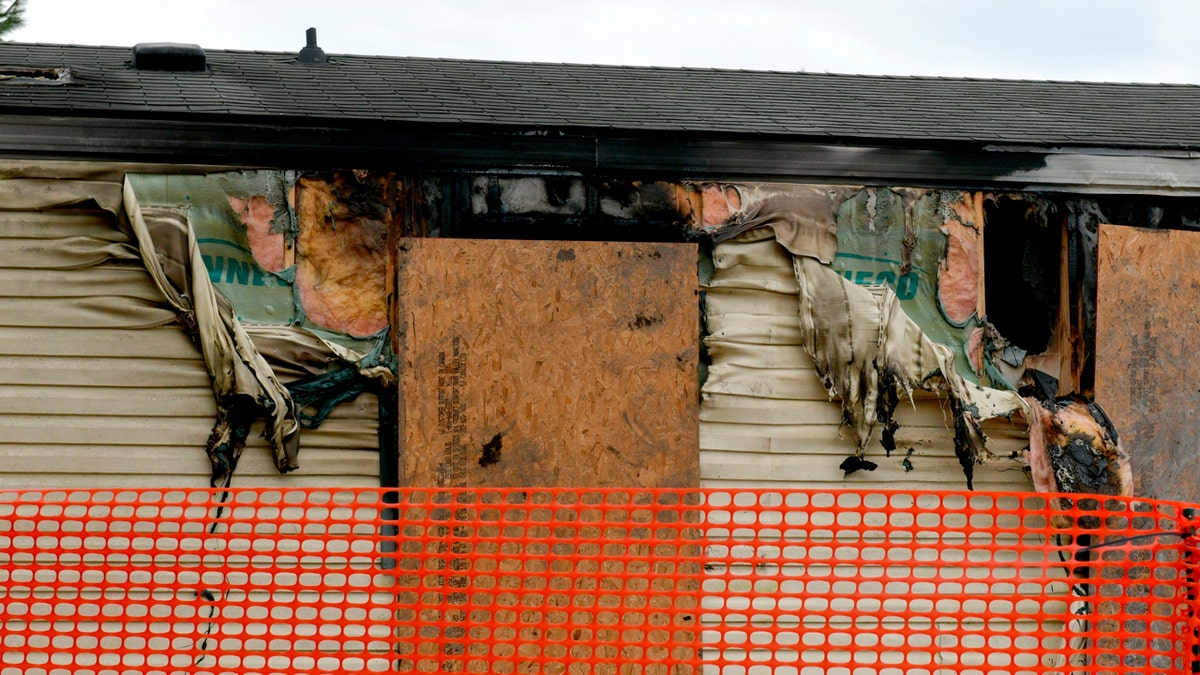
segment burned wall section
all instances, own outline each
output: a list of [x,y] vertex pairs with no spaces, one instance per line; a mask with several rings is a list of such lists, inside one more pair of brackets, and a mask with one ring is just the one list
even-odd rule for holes
[[[952,373],[971,385],[1013,392],[1029,368],[1057,377],[1059,393],[1093,394],[1096,347],[1098,227],[1104,222],[1125,222],[1144,227],[1189,229],[1200,226],[1197,200],[1144,197],[1047,195],[897,187],[667,181],[558,174],[427,175],[401,179],[390,173],[253,171],[190,177],[141,177],[137,186],[149,204],[167,204],[188,209],[211,281],[224,293],[263,351],[291,380],[320,377],[349,365],[359,370],[384,369],[395,348],[388,329],[401,323],[395,295],[396,242],[402,237],[445,237],[470,239],[700,243],[697,278],[712,278],[718,243],[768,225],[778,245],[793,256],[825,238],[833,244],[813,254],[847,283],[894,293],[899,309],[934,343],[949,350]],[[761,296],[764,320],[795,320],[795,308],[783,312],[777,296]],[[697,343],[719,330],[704,314],[695,330]],[[704,368],[716,351],[700,354],[696,376],[703,384]],[[725,281],[773,288],[778,279]],[[323,397],[324,383],[303,391],[304,400]],[[295,330],[311,336],[304,350],[296,347]],[[734,267],[738,276],[758,274],[752,265]],[[820,424],[835,432],[847,415]],[[815,407],[802,415],[824,419]]]
[[864,188],[837,206],[837,253],[832,267],[855,285],[883,285],[894,291],[904,311],[935,341],[952,348],[957,370],[973,382],[980,383],[979,373],[968,347],[973,332],[979,327],[979,232],[982,228],[977,213],[977,195],[971,193],[900,188]]
[[1028,353],[1039,354],[1049,349],[1054,332],[1058,309],[1062,239],[1062,223],[1055,206],[1040,200],[1035,201],[1015,195],[993,195],[985,203],[985,260],[987,317],[996,329],[1013,347]]
[[1072,343],[1078,343],[1078,322],[1071,322],[1062,298],[1070,280],[1066,276],[1064,241],[1064,207],[1038,195],[1020,194],[988,194],[984,201],[984,301],[987,325],[981,337],[984,350],[992,356],[986,367],[991,368],[993,378],[1009,387],[1018,387],[1027,368],[1036,368],[1061,380],[1068,392],[1082,377],[1078,364],[1069,358]]
[[323,334],[352,348],[386,330],[388,323],[385,288],[388,232],[401,220],[396,214],[406,208],[405,195],[395,175],[358,172],[327,172],[315,174],[263,170],[187,176],[165,175],[137,175],[129,177],[141,204],[185,209],[211,280],[217,289],[232,301],[239,319],[248,324],[296,326]]
[[446,178],[441,181],[441,201],[447,206],[437,211],[438,235],[449,237],[600,241],[669,242],[697,241],[698,233],[692,226],[692,215],[702,207],[700,195],[680,184],[663,182],[587,178],[576,176],[507,176],[486,175],[466,178]]
[[[895,317],[888,326],[902,326],[899,310],[915,321],[911,330],[895,328],[900,342],[920,333],[923,347],[890,343],[887,363],[916,363],[902,380],[890,379],[883,389],[924,385],[941,390],[945,381],[963,402],[973,397],[982,380],[968,346],[982,325],[982,194],[969,192],[841,186],[622,181],[569,176],[482,175],[443,181],[442,203],[450,206],[437,211],[439,235],[471,238],[660,241],[701,241],[709,255],[702,255],[698,277],[710,276],[713,247],[722,241],[764,227],[772,232],[776,243],[792,256],[813,255],[828,266],[837,283],[887,289],[899,304],[883,313]],[[856,420],[856,436],[868,440],[875,424],[876,394],[865,388],[865,397],[851,396],[842,415],[821,423],[831,439],[838,437],[839,420]],[[794,295],[789,303],[751,301],[747,311],[764,312],[794,324],[801,307]],[[982,449],[982,432],[963,430],[962,462],[969,475]],[[814,297],[815,325],[848,325],[847,320],[825,315],[839,311]],[[981,402],[969,405],[971,420],[984,419],[1009,406]],[[696,329],[698,342],[716,330],[707,321]],[[760,372],[762,391],[772,390],[769,373]],[[921,351],[921,358],[905,358],[905,349]],[[849,327],[856,334],[871,330],[869,326]]]
[[[1094,231],[1106,211],[1132,210],[1150,217],[1177,213],[1182,224],[1190,208],[1182,204],[1151,209],[1114,198],[1102,200],[1028,193],[996,194],[976,191],[827,186],[822,189],[836,212],[837,251],[831,266],[848,282],[871,289],[871,294],[845,292],[801,303],[801,324],[810,321],[813,329],[788,343],[802,345],[817,362],[813,374],[842,405],[841,424],[853,428],[857,448],[842,468],[848,474],[877,468],[868,446],[876,433],[886,460],[912,437],[894,415],[897,395],[904,399],[914,386],[950,392],[959,410],[972,410],[963,420],[980,419],[986,407],[1013,400],[1017,389],[1031,376],[1053,384],[1043,400],[1013,404],[1009,413],[1023,407],[1023,424],[1039,423],[1039,433],[1060,423],[1058,411],[1085,410],[1087,414],[1070,418],[1072,447],[1083,449],[1072,466],[1052,463],[1045,490],[1069,490],[1078,483],[1053,474],[1060,470],[1100,474],[1106,487],[1124,495],[1131,487],[1126,456],[1103,410],[1096,406],[1091,388],[1096,299]],[[785,318],[786,306],[765,293],[743,302],[731,288],[749,284],[769,293],[789,292],[770,273],[751,284],[758,266],[730,263],[742,254],[728,248],[713,255],[719,273],[707,290],[722,293],[721,317],[711,313],[707,341],[713,363],[705,390],[712,404],[705,419],[722,425],[707,447],[724,452],[718,471],[722,478],[753,475],[730,452],[762,446],[733,426],[731,414],[745,404],[730,396],[800,397],[785,405],[772,404],[747,416],[761,421],[768,447],[786,445],[803,453],[816,446],[794,440],[819,431],[785,422],[786,409],[802,415],[811,394],[800,389],[744,382],[748,372],[767,374],[766,363],[779,364],[779,356],[751,346],[774,340],[783,333],[747,334],[748,343],[726,348],[736,326],[772,306],[770,321]],[[869,305],[892,297],[922,337],[952,355],[952,364],[922,366],[898,382],[888,365],[894,349],[917,350],[915,337],[906,348],[889,343],[897,323],[845,322],[827,313],[870,317]],[[720,242],[723,229],[748,237],[747,222],[756,220],[762,203],[786,193],[811,194],[815,186],[740,185],[725,222],[716,226],[698,218],[702,228]],[[953,445],[969,482],[974,465],[998,460],[982,432],[955,426]],[[905,451],[900,463],[906,473],[925,465],[919,445]],[[776,231],[777,243],[801,258],[825,260],[826,253],[797,251]],[[807,261],[799,291],[802,298],[820,266]],[[794,214],[800,222],[823,210],[810,204]],[[1056,436],[1038,446],[1043,455],[1056,452]],[[851,349],[814,348],[841,342],[856,345]],[[841,437],[829,436],[822,442],[849,445]],[[1031,415],[1034,405],[1055,418]],[[935,444],[948,443],[922,433],[919,437]],[[756,371],[741,370],[743,364],[752,364]]]
[[[298,172],[264,170],[195,175],[131,175],[128,181],[143,215],[162,211],[178,214],[181,223],[171,241],[158,242],[172,252],[188,250],[188,238],[194,238],[205,271],[229,322],[236,321],[235,335],[243,331],[250,342],[225,357],[235,363],[264,361],[272,372],[276,415],[285,415],[288,428],[318,428],[338,407],[360,398],[391,400],[382,394],[395,385],[387,296],[388,242],[396,214],[405,210],[404,192],[394,175],[362,172],[333,172],[306,175]],[[231,479],[254,414],[222,408],[219,419],[240,419],[233,434],[215,430],[208,449],[214,465],[213,482],[224,484]],[[279,471],[296,470],[301,464],[293,433],[287,449],[275,448]],[[369,420],[369,434],[379,436],[379,419],[394,420],[394,410],[373,402],[379,413]],[[357,423],[340,430],[345,443],[357,445],[364,429]],[[225,375],[209,369],[215,384]]]
[[[937,358],[918,359],[929,372],[908,375],[903,389],[926,382],[963,380],[956,395],[967,396],[965,386],[1015,392],[1027,354],[1048,352],[1048,339],[1036,345],[1020,333],[1017,348],[988,320],[986,268],[1007,267],[996,275],[1002,282],[1021,277],[1022,264],[1035,284],[1048,277],[1056,283],[1060,268],[1041,263],[1056,262],[1059,248],[1047,249],[1043,238],[1021,232],[1022,242],[1033,237],[1030,246],[986,260],[984,235],[988,215],[1003,221],[1040,203],[1035,196],[998,198],[981,192],[916,188],[687,182],[643,182],[568,175],[527,176],[495,174],[438,179],[439,190],[426,191],[424,218],[435,235],[470,238],[659,241],[700,241],[703,245],[699,273],[702,281],[712,275],[713,250],[720,242],[764,226],[771,229],[778,244],[794,256],[814,255],[850,285],[886,290],[895,296],[898,308],[934,350],[945,349],[949,360],[936,367]],[[895,450],[893,402],[880,407],[870,386],[864,399],[856,394],[838,422],[856,421],[860,456],[874,428],[876,413],[883,410],[888,452]],[[961,447],[965,472],[984,456],[983,434],[963,429]],[[1057,330],[1056,286],[1036,287],[1046,301],[1044,329]],[[795,321],[795,300],[787,310],[780,305],[780,321]],[[696,331],[702,341],[715,330],[706,318]],[[703,370],[714,357],[708,352],[699,359]],[[812,312],[837,312],[822,302]],[[855,375],[840,386],[859,380]]]
[[400,185],[393,175],[332,173],[300,177],[297,186],[297,226],[295,284],[297,300],[306,321],[322,328],[358,338],[368,338],[388,329],[388,312],[386,303],[388,234],[393,225],[399,199]]
[[[1009,345],[1004,351],[1024,366],[1057,376],[1056,390],[1042,395],[1054,407],[1073,400],[1096,401],[1115,427],[1111,444],[1103,442],[1106,432],[1099,433],[1088,449],[1099,461],[1116,455],[1110,466],[1132,463],[1133,491],[1140,496],[1199,500],[1200,434],[1190,418],[1195,377],[1191,364],[1200,345],[1190,343],[1195,329],[1195,245],[1188,231],[1200,229],[1200,199],[1122,195],[1079,196],[1012,194],[994,196],[988,202],[987,247],[988,319]],[[1049,333],[1049,341],[1041,355],[1036,352]]]

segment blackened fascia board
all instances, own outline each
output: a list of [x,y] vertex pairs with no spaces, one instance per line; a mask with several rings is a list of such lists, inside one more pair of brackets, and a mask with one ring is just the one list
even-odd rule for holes
[[769,138],[706,138],[677,134],[569,134],[564,132],[506,133],[460,125],[421,125],[355,124],[302,126],[296,123],[279,124],[265,120],[225,123],[159,119],[93,118],[42,115],[22,116],[0,113],[0,156],[300,168],[378,168],[392,170],[470,172],[504,170],[560,172],[640,178],[692,179],[803,180],[986,187],[991,185],[1012,187],[1003,178],[1014,171],[1033,171],[1045,163],[1041,152],[998,153],[975,147],[920,148],[896,146],[855,146]]

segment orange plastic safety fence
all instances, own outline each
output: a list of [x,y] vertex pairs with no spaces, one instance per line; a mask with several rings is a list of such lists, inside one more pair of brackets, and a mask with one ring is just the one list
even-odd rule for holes
[[106,490],[0,492],[0,673],[290,673],[419,672],[612,674],[713,674],[1196,673],[1198,544],[1193,515],[1180,504],[1147,500],[951,492],[514,489],[237,490]]

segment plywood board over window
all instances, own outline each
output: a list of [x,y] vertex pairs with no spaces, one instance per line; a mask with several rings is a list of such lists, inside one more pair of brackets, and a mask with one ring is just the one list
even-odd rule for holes
[[1200,359],[1200,279],[1196,272],[1196,262],[1200,257],[1200,233],[1104,225],[1099,229],[1095,397],[1111,417],[1133,465],[1136,495],[1200,502]]
[[402,486],[695,486],[699,482],[697,249],[694,245],[602,242],[507,241],[430,238],[401,240],[398,261],[399,346],[401,362]]

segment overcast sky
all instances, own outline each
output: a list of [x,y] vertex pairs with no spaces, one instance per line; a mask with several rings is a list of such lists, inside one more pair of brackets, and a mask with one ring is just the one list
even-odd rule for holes
[[320,44],[327,52],[478,59],[755,69],[871,74],[1137,82],[1200,83],[1200,3],[1189,0],[821,0],[258,0],[27,0],[27,25],[7,37],[13,41],[130,46],[139,42],[190,42],[209,48],[294,52],[304,45],[305,28],[318,27]]

